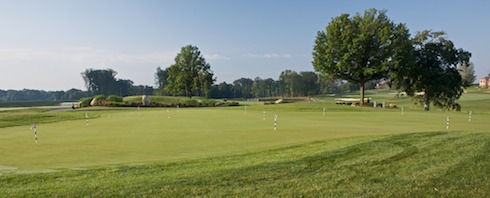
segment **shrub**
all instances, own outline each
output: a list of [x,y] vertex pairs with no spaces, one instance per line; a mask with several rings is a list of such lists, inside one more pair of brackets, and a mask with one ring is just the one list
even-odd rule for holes
[[104,95],[97,95],[93,97],[95,98],[93,99],[100,100],[105,100],[108,98]]
[[85,98],[81,98],[80,101],[80,108],[87,107],[91,106],[90,105],[90,101],[91,102],[93,98],[91,97],[87,97]]
[[[218,102],[214,105],[217,106],[225,107],[230,106],[239,106],[239,103],[237,102],[232,101],[230,102]],[[274,104],[273,102],[272,104]]]
[[193,99],[188,99],[181,101],[182,105],[182,106],[187,107],[195,107],[199,106],[199,102],[197,100]]
[[105,104],[105,106],[112,107],[128,107],[128,104],[123,102],[107,101]]
[[201,102],[202,106],[207,107],[214,107],[215,105],[215,101],[213,100],[205,100]]
[[111,102],[123,102],[123,98],[119,96],[113,95],[111,95],[107,97],[107,100]]

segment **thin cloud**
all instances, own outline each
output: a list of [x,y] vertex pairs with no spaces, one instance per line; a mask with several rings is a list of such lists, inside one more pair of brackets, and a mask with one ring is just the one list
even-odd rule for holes
[[230,60],[230,58],[222,55],[216,54],[205,54],[203,55],[206,60]]
[[291,58],[292,56],[288,54],[269,53],[265,54],[258,54],[248,53],[243,55],[244,57],[261,58],[265,58],[269,59],[276,58]]

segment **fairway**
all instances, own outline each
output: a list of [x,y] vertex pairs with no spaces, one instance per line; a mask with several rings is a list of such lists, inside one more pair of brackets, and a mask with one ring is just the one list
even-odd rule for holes
[[[328,111],[323,115],[321,106],[335,107],[320,103],[300,103],[271,107],[252,103],[247,109],[243,107],[225,108],[198,108],[144,109],[140,111],[133,109],[123,111],[102,113],[102,117],[89,120],[88,126],[84,120],[65,121],[38,125],[39,145],[35,145],[33,132],[26,126],[0,128],[0,173],[40,172],[119,165],[142,164],[155,162],[184,160],[249,153],[324,140],[363,136],[378,136],[404,133],[448,131],[487,132],[489,114],[474,113],[470,123],[466,112],[426,112],[406,110],[402,116],[401,110],[353,111]],[[273,116],[278,115],[276,132],[273,128]],[[450,128],[446,131],[446,116],[450,117]],[[306,110],[297,111],[286,107],[300,107]],[[85,116],[85,112],[79,112],[81,117]],[[265,118],[263,111],[267,108],[271,109],[266,111]]]

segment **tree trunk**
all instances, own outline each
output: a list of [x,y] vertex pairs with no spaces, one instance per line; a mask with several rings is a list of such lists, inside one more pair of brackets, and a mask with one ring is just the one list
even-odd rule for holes
[[360,105],[363,106],[364,104],[364,88],[365,84],[366,83],[362,82],[360,84]]
[[429,111],[429,107],[430,103],[429,96],[427,92],[425,92],[424,95],[424,109],[425,111]]

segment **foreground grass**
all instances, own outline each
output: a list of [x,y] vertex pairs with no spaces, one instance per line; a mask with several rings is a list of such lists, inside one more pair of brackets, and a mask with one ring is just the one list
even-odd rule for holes
[[216,197],[228,196],[249,197],[285,197],[297,196],[320,197],[357,197],[361,196],[372,197],[386,196],[401,197],[488,197],[490,193],[490,133],[449,132],[426,132],[381,136],[359,137],[320,141],[253,153],[223,157],[218,157],[134,166],[121,166],[84,170],[67,170],[51,173],[20,174],[7,174],[0,177],[0,194],[9,197],[74,197],[93,196],[97,197],[142,196],[176,197],[191,196]]

